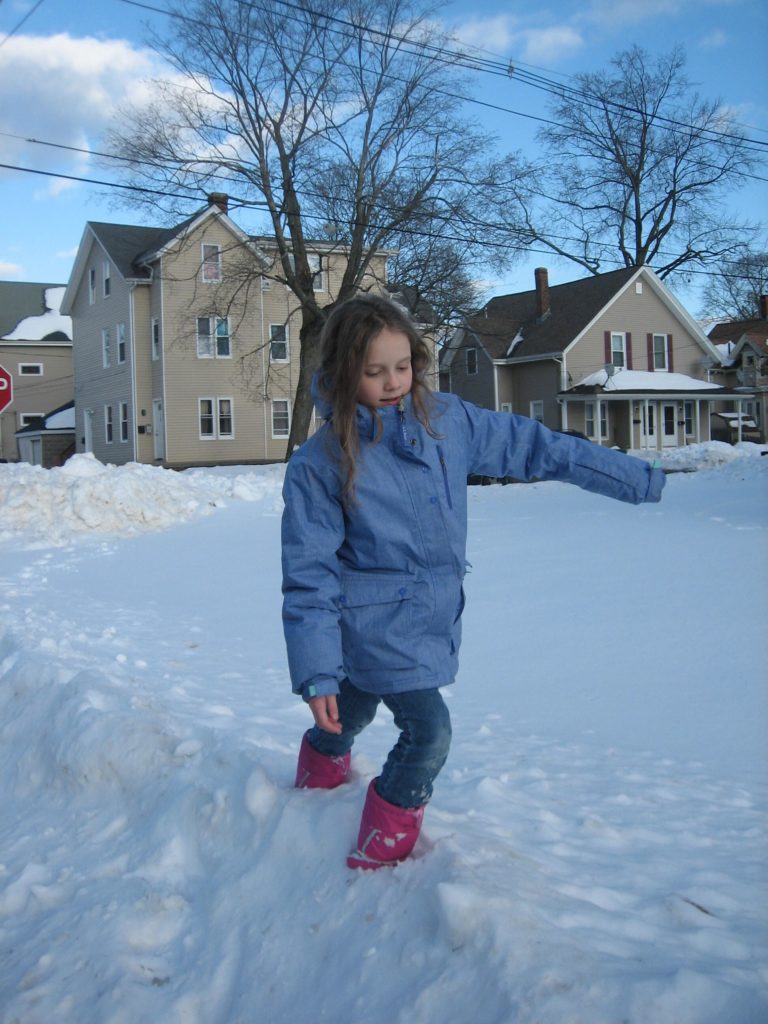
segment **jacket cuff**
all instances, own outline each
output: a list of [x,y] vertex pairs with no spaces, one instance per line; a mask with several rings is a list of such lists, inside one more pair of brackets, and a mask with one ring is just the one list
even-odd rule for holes
[[309,682],[304,684],[300,692],[303,700],[307,702],[311,699],[320,696],[338,695],[339,691],[338,681],[334,678],[328,677],[318,677]]
[[645,501],[650,503],[659,502],[661,497],[661,493],[666,484],[666,477],[662,469],[654,467],[651,470],[648,489],[646,496]]

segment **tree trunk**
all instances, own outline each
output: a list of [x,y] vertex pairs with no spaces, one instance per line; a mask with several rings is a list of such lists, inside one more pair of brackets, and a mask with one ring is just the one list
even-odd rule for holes
[[323,321],[322,317],[305,310],[300,336],[299,377],[294,400],[293,413],[285,458],[287,462],[293,451],[307,439],[311,422],[313,407],[311,388],[312,379],[320,363],[320,337]]

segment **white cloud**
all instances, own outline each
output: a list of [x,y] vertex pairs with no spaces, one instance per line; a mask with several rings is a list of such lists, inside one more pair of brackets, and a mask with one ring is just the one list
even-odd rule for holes
[[543,65],[553,65],[581,50],[584,45],[584,40],[581,34],[575,29],[566,25],[562,25],[543,29],[524,31],[521,35],[524,42],[523,51],[520,55],[520,59],[527,63]]
[[474,47],[498,54],[508,51],[518,36],[515,26],[516,20],[509,15],[498,15],[490,18],[472,18],[454,26],[453,33],[460,44],[469,47]]
[[[117,105],[129,99],[140,90],[142,79],[159,71],[157,59],[151,51],[135,48],[127,41],[77,38],[61,33],[46,37],[24,35],[11,37],[3,47],[3,59],[0,63],[0,95],[13,101],[4,103],[3,130],[10,135],[20,136],[22,140],[0,135],[0,155],[3,162],[65,173],[82,173],[89,163],[89,156],[22,141],[30,138],[88,150],[95,144],[108,123]],[[62,179],[38,190],[37,197],[55,196],[69,190],[74,184]]]
[[6,261],[0,260],[0,278],[7,279],[22,279],[24,275],[23,267],[18,264]]
[[704,49],[717,49],[725,47],[728,42],[728,37],[725,31],[717,29],[710,32],[699,40],[699,46]]

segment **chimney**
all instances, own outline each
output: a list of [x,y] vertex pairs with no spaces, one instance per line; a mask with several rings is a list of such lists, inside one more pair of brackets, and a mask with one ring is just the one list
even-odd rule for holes
[[759,298],[760,318],[768,321],[768,295],[762,293]]
[[226,193],[218,192],[208,194],[208,202],[209,206],[217,206],[223,214],[228,214],[228,196]]
[[535,275],[536,305],[536,314],[537,322],[543,321],[550,313],[550,300],[549,295],[548,272],[547,268],[535,268]]

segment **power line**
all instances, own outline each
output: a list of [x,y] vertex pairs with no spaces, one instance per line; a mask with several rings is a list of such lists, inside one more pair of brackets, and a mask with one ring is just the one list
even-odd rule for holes
[[[6,169],[98,185],[109,188],[116,188],[189,201],[200,201],[200,197],[185,195],[166,191],[44,171],[0,163],[0,169]],[[400,226],[391,230],[391,234],[409,236],[437,241],[468,243],[470,240],[460,235],[454,235]],[[487,239],[482,243],[486,248],[521,253],[540,254],[548,256],[556,256],[561,255],[551,249],[540,248],[531,245],[502,243]],[[684,266],[679,272],[698,276],[717,277],[738,276]],[[230,196],[230,204],[243,209],[250,207],[267,205],[262,201],[250,200]],[[593,247],[611,252],[616,252],[616,246],[608,242],[592,242]],[[623,261],[614,257],[605,256],[600,258],[601,262],[615,265],[620,268],[627,265]],[[324,224],[326,219],[318,214],[304,213],[304,219]],[[320,194],[301,189],[300,195],[317,198]],[[582,241],[566,236],[552,236],[561,241]],[[361,227],[360,222],[350,222],[351,227]],[[378,228],[374,222],[368,227],[375,232]],[[659,250],[658,255],[673,255]],[[345,244],[340,239],[338,244]]]
[[19,30],[41,5],[45,0],[38,0],[33,6],[0,42],[0,47],[2,47],[12,36],[16,34]]

